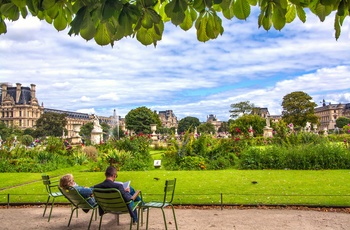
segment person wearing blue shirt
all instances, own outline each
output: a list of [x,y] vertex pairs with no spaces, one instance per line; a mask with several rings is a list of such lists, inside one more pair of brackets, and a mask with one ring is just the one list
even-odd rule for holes
[[[82,196],[87,199],[88,202],[91,206],[95,206],[96,204],[96,202],[93,196],[92,189],[92,188],[81,186],[79,186],[76,182],[75,184],[74,178],[72,174],[67,174],[60,178],[60,187],[65,189],[69,189],[72,187],[74,187]],[[90,198],[91,199],[88,199],[86,198]],[[85,210],[84,210],[85,212],[87,211]]]

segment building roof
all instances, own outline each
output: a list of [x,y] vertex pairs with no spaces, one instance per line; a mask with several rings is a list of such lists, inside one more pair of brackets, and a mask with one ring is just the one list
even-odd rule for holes
[[90,119],[89,114],[85,113],[73,112],[60,110],[54,109],[44,108],[44,113],[50,112],[62,114],[67,114],[68,117],[73,118],[81,119],[85,119],[89,120]]
[[[17,99],[17,95],[16,90],[17,92],[17,87],[8,86],[7,89],[7,97],[9,96],[13,98],[15,102],[15,104],[19,105],[23,104],[23,105],[32,103],[31,102],[31,91],[30,87],[21,87],[21,91],[19,95],[18,102],[19,103],[16,103]],[[2,98],[2,93],[4,92],[1,92],[1,94],[0,98]]]

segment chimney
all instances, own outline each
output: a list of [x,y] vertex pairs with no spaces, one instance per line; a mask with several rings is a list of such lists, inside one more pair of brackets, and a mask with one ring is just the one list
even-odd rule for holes
[[1,85],[2,89],[2,94],[1,103],[2,103],[7,94],[7,83],[6,85],[5,83]]
[[16,103],[18,103],[20,98],[21,90],[21,84],[20,83],[16,83]]
[[31,99],[35,99],[36,97],[35,93],[36,95],[36,85],[34,84],[29,85],[31,86]]

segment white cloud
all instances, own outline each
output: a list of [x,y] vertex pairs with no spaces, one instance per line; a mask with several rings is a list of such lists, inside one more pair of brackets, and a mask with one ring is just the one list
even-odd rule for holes
[[228,120],[230,104],[248,100],[260,107],[267,107],[271,114],[280,114],[283,96],[294,91],[304,91],[314,98],[317,103],[323,99],[336,103],[350,102],[349,89],[350,71],[349,37],[349,27],[342,28],[342,36],[336,41],[334,37],[333,24],[333,16],[321,24],[316,16],[307,15],[308,21],[304,24],[297,20],[288,25],[280,32],[272,29],[268,32],[257,28],[256,9],[253,9],[253,16],[244,21],[223,19],[225,33],[215,40],[202,43],[197,41],[195,29],[185,32],[167,22],[163,39],[156,47],[151,46],[145,47],[134,39],[128,38],[116,42],[114,47],[100,47],[92,41],[86,42],[80,37],[67,35],[67,31],[57,32],[51,25],[33,18],[8,23],[8,33],[0,38],[0,82],[22,83],[23,87],[32,83],[37,85],[37,98],[48,108],[76,111],[108,116],[113,115],[113,110],[117,109],[119,115],[124,116],[132,109],[143,105],[158,111],[171,109],[180,118],[187,116],[194,116],[204,121],[208,114],[215,114],[221,120]]

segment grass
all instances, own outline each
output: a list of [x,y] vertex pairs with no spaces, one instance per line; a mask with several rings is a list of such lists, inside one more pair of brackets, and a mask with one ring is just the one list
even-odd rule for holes
[[[142,190],[144,198],[147,201],[161,198],[165,179],[177,178],[176,193],[174,203],[179,204],[212,204],[217,205],[223,202],[223,204],[282,205],[305,205],[328,206],[350,206],[350,202],[349,198],[350,194],[350,170],[323,170],[317,171],[305,170],[231,170],[209,171],[166,171],[162,169],[155,169],[157,170],[130,172],[118,172],[118,176],[117,180],[122,181],[131,180],[131,185],[136,189]],[[42,184],[40,174],[38,173],[2,173],[0,176],[0,203],[7,203],[8,194],[10,194],[10,203],[27,202],[45,202],[47,198],[47,194]],[[73,167],[75,168],[63,169],[47,173],[51,176],[56,176],[57,179],[66,173],[72,173],[77,183],[84,186],[92,186],[104,180],[104,172],[84,172],[84,167]],[[56,202],[66,202],[65,198],[59,198]]]

